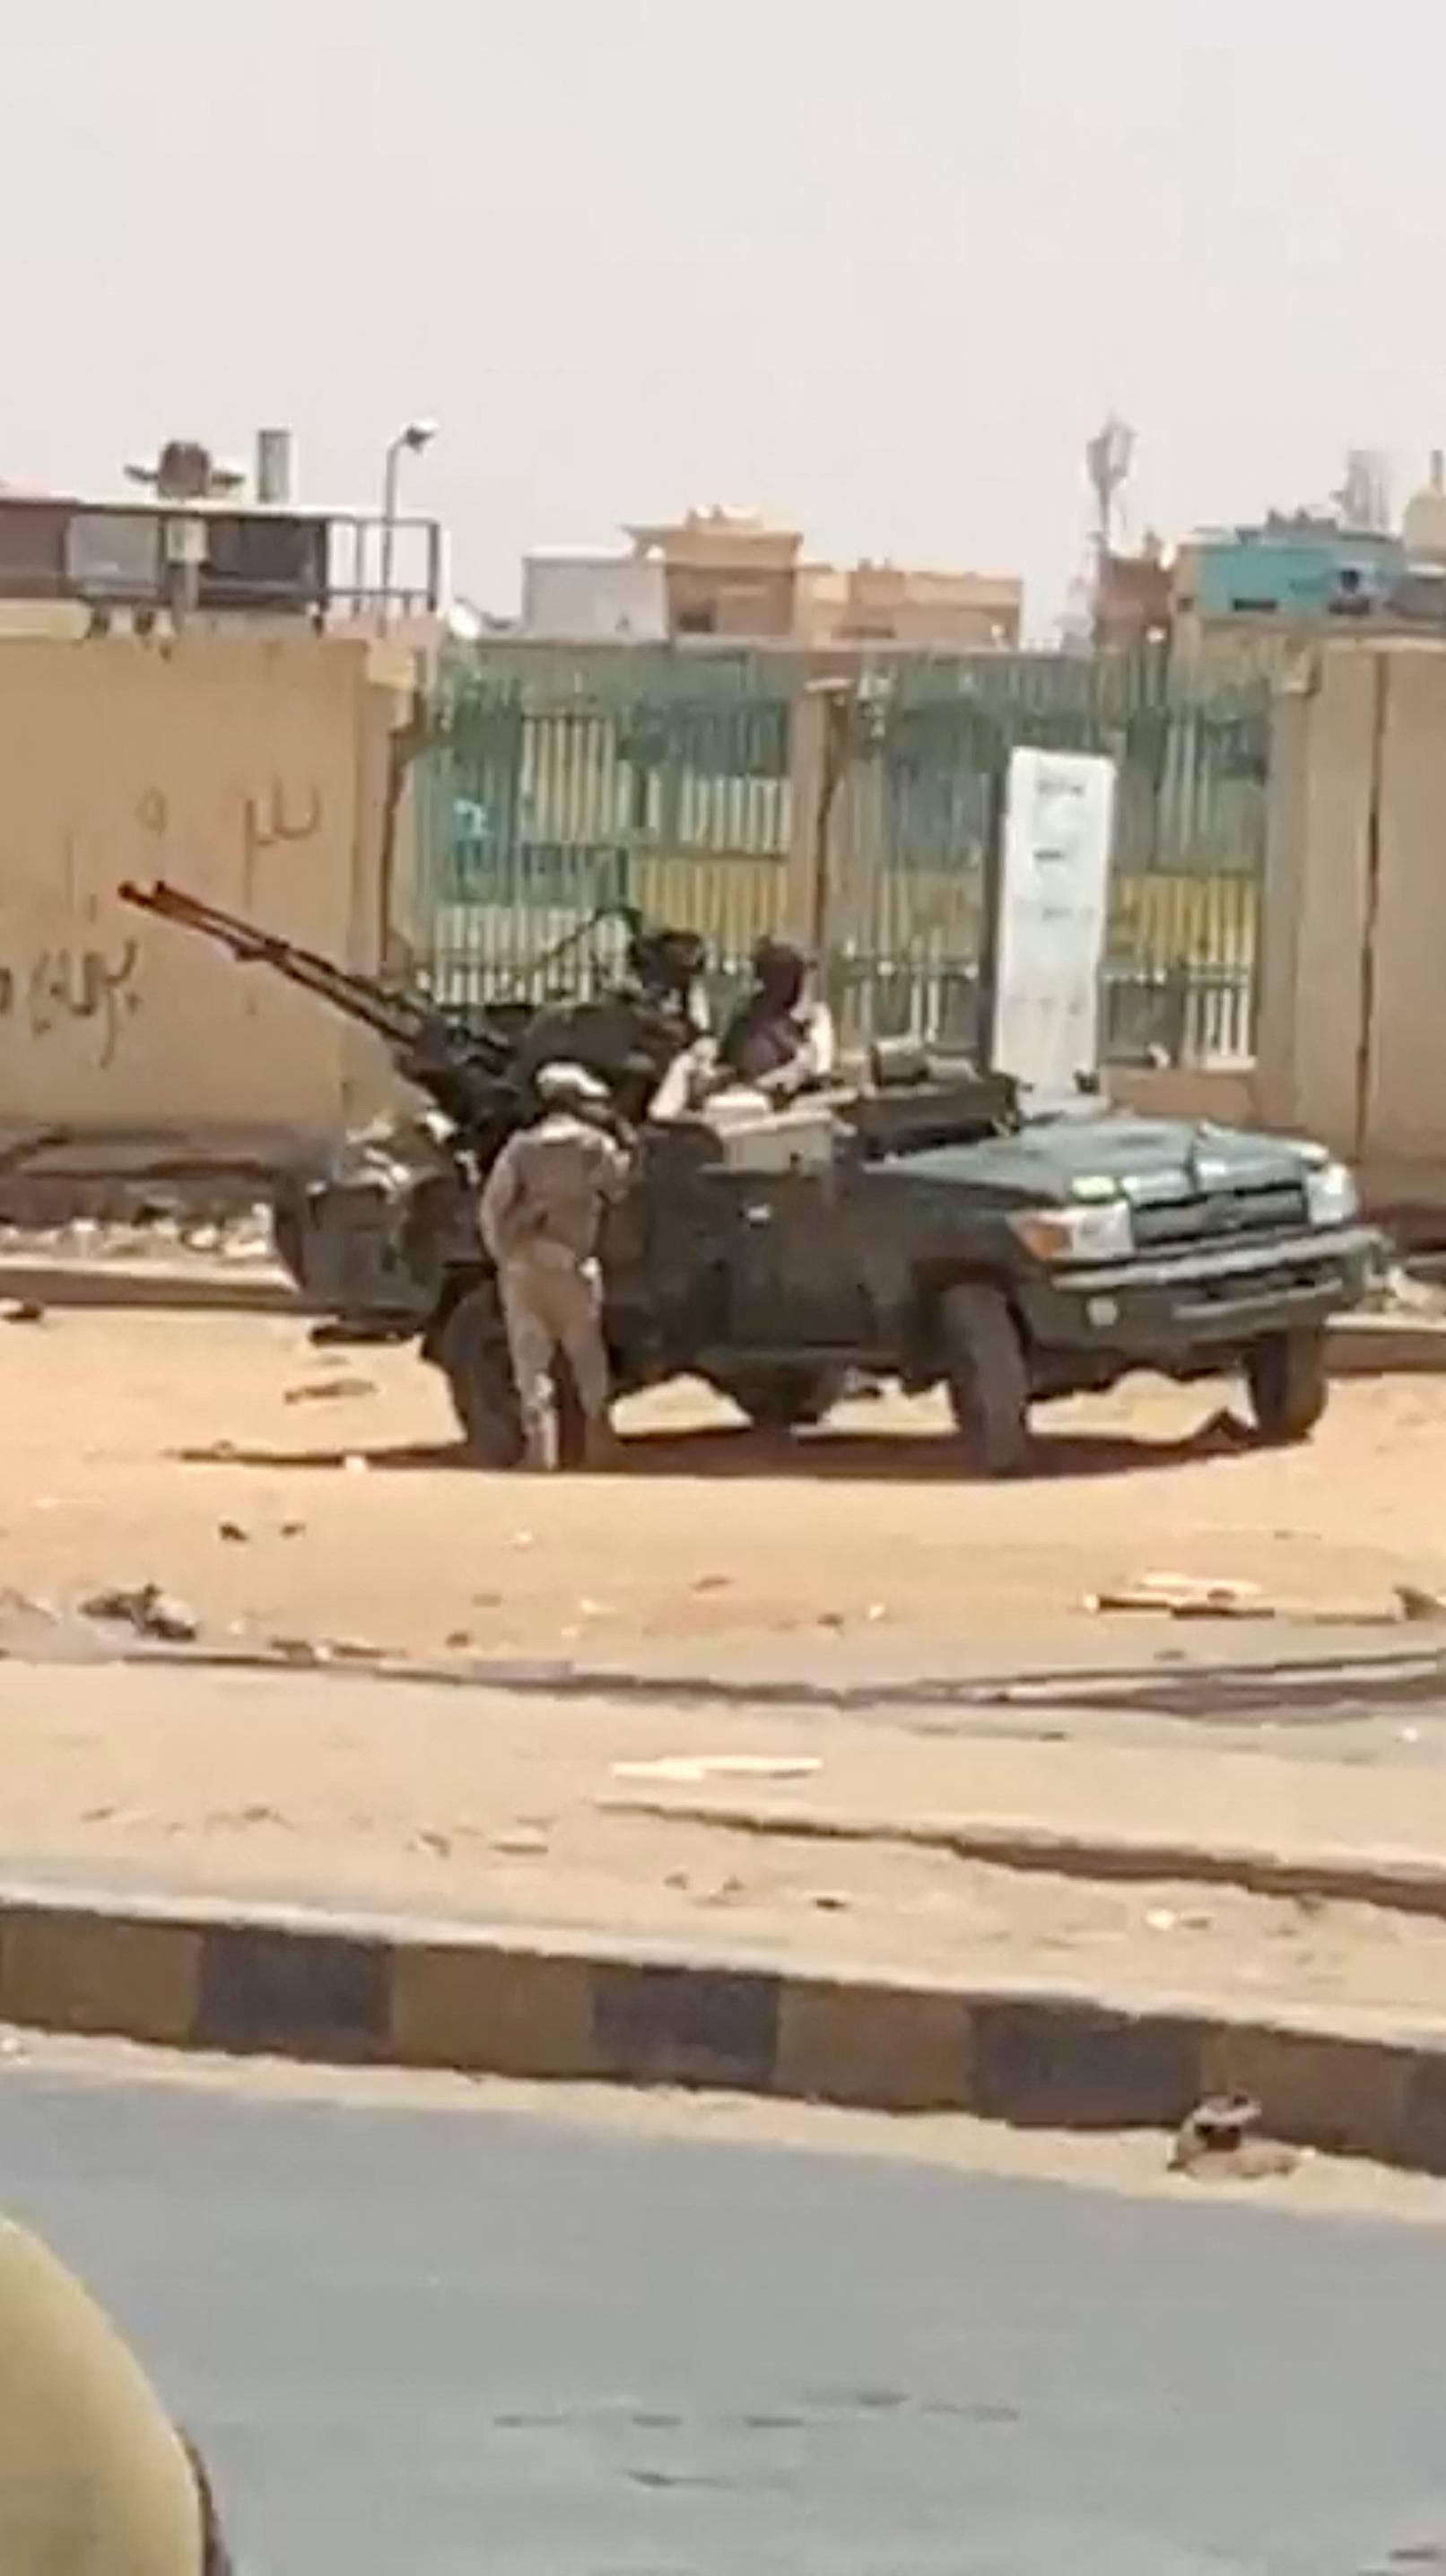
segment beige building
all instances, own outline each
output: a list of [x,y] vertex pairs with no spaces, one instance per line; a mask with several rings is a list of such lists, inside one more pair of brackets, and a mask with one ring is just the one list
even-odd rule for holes
[[884,644],[957,651],[1018,647],[1022,622],[1024,586],[1017,576],[903,567],[868,560],[848,569],[822,565],[805,556],[802,531],[772,526],[756,513],[714,507],[690,512],[680,521],[631,526],[629,551],[547,550],[524,559],[523,632],[541,641],[718,639],[809,646]]

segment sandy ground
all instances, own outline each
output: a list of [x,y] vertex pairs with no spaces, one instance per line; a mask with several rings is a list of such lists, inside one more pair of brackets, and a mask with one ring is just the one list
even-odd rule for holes
[[[347,1641],[431,1656],[518,1654],[614,1661],[669,1640],[716,1646],[717,1670],[772,1636],[829,1656],[896,1628],[1020,1661],[1098,1632],[1085,1597],[1150,1569],[1253,1578],[1277,1598],[1337,1610],[1386,1610],[1396,1580],[1446,1581],[1446,1387],[1419,1380],[1344,1385],[1318,1442],[1297,1453],[1192,1454],[1190,1437],[1222,1395],[1141,1386],[1052,1416],[1038,1478],[999,1489],[956,1480],[939,1407],[888,1402],[855,1407],[821,1435],[775,1444],[737,1427],[705,1393],[683,1387],[623,1408],[628,1458],[615,1477],[542,1481],[477,1474],[455,1445],[443,1387],[405,1349],[316,1353],[292,1318],[56,1309],[40,1324],[0,1325],[0,1579],[22,1631],[100,1587],[153,1579],[189,1602],[215,1642]],[[714,1747],[821,1751],[826,1786],[918,1811],[986,1808],[982,1749],[901,1786],[897,1735],[836,1720],[498,1699],[474,1689],[418,1694],[355,1678],[220,1676],[211,1683],[0,1662],[0,1863],[127,1881],[308,1894],[940,1972],[1102,1978],[1143,1987],[1438,2013],[1446,2004],[1446,1930],[1429,1922],[1181,1886],[1087,1886],[879,1844],[828,1845],[606,1811],[615,1760]],[[1355,1793],[1279,1787],[1261,1809],[1263,1769],[1228,1792],[1227,1756],[1198,1745],[1151,1821],[1186,1828],[1215,1799],[1220,1830],[1326,1835]],[[1446,1817],[1420,1823],[1446,1786],[1438,1766],[1418,1817],[1412,1775],[1360,1825],[1377,1840],[1446,1848]],[[1134,1794],[1097,1750],[1088,1822],[1121,1821]],[[993,1813],[1040,1812],[1039,1773],[993,1784]]]
[[833,1427],[799,1440],[771,1442],[741,1427],[704,1391],[683,1385],[623,1406],[627,1467],[609,1479],[536,1480],[478,1474],[457,1448],[443,1384],[405,1348],[313,1352],[301,1321],[275,1317],[55,1309],[42,1324],[0,1327],[0,1581],[17,1591],[62,1600],[100,1585],[150,1578],[183,1595],[214,1630],[359,1641],[404,1651],[624,1655],[640,1640],[906,1626],[960,1642],[1047,1640],[1086,1626],[1086,1595],[1150,1569],[1253,1578],[1278,1597],[1340,1609],[1385,1607],[1395,1580],[1446,1582],[1446,1381],[1388,1380],[1343,1384],[1317,1442],[1295,1453],[1193,1454],[1190,1441],[1224,1390],[1170,1390],[1142,1380],[1113,1396],[1047,1410],[1039,1476],[1012,1487],[968,1485],[953,1474],[941,1405],[890,1400],[844,1409]]

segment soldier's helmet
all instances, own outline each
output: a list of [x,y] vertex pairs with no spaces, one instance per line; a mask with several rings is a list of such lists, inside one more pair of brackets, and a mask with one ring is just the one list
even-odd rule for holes
[[194,2460],[121,2336],[88,2294],[46,2247],[19,2226],[0,2220],[0,2567],[7,2576],[211,2576],[225,2564]]

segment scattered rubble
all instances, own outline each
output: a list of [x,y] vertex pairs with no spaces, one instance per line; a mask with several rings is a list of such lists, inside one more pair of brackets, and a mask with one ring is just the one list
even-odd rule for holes
[[306,1637],[275,1635],[267,1641],[269,1651],[284,1662],[301,1667],[321,1667],[331,1662],[331,1652],[325,1644]]
[[1198,2180],[1223,2179],[1260,2180],[1289,2174],[1300,2161],[1299,2152],[1262,2134],[1262,2107],[1253,2097],[1239,2092],[1205,2098],[1188,2116],[1175,2137],[1169,2161],[1171,2168]]
[[610,1767],[614,1778],[695,1784],[715,1778],[781,1780],[814,1776],[822,1769],[822,1760],[817,1757],[735,1754],[660,1757],[655,1759],[616,1762]]
[[307,1382],[287,1390],[284,1397],[285,1404],[292,1405],[315,1401],[356,1399],[375,1395],[377,1391],[376,1381],[357,1375],[340,1375]]
[[1243,1579],[1199,1577],[1173,1573],[1148,1573],[1125,1584],[1085,1596],[1084,1608],[1092,1612],[1150,1612],[1178,1618],[1235,1618],[1275,1616],[1274,1605],[1267,1602],[1260,1585]]
[[491,1836],[490,1847],[495,1853],[504,1856],[532,1857],[546,1856],[550,1847],[547,1836],[538,1829],[519,1827]]
[[1438,1278],[1424,1275],[1400,1264],[1394,1264],[1363,1302],[1367,1312],[1446,1320],[1446,1285]]
[[48,1319],[47,1310],[43,1304],[33,1300],[21,1300],[8,1305],[5,1310],[4,1319],[8,1324],[23,1325],[43,1325]]
[[1422,1623],[1446,1620],[1446,1591],[1433,1589],[1402,1582],[1393,1588],[1400,1617],[1405,1621]]
[[85,1616],[101,1623],[126,1625],[142,1637],[162,1642],[193,1643],[201,1633],[200,1619],[184,1603],[169,1595],[153,1582],[138,1587],[106,1589],[86,1599],[81,1606]]

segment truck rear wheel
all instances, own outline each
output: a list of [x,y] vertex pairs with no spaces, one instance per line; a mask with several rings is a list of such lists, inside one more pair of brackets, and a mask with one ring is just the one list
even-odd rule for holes
[[[457,1422],[478,1465],[503,1470],[519,1467],[524,1456],[521,1419],[500,1301],[491,1283],[473,1289],[458,1301],[438,1338],[436,1358],[446,1378]],[[559,1362],[555,1380],[559,1463],[566,1469],[583,1464],[585,1446],[585,1422],[568,1367]]]
[[939,1314],[948,1394],[967,1471],[984,1477],[1006,1477],[1020,1472],[1029,1458],[1029,1383],[1024,1350],[1008,1304],[999,1291],[985,1284],[965,1283],[946,1290],[940,1301]]
[[1329,1393],[1326,1335],[1322,1328],[1310,1327],[1261,1337],[1246,1354],[1246,1380],[1251,1410],[1262,1437],[1270,1443],[1289,1444],[1303,1442],[1311,1436],[1325,1411]]
[[478,1464],[504,1470],[520,1464],[523,1446],[520,1419],[504,1323],[496,1293],[489,1285],[470,1290],[454,1307],[438,1339],[436,1358],[445,1376],[459,1426]]

